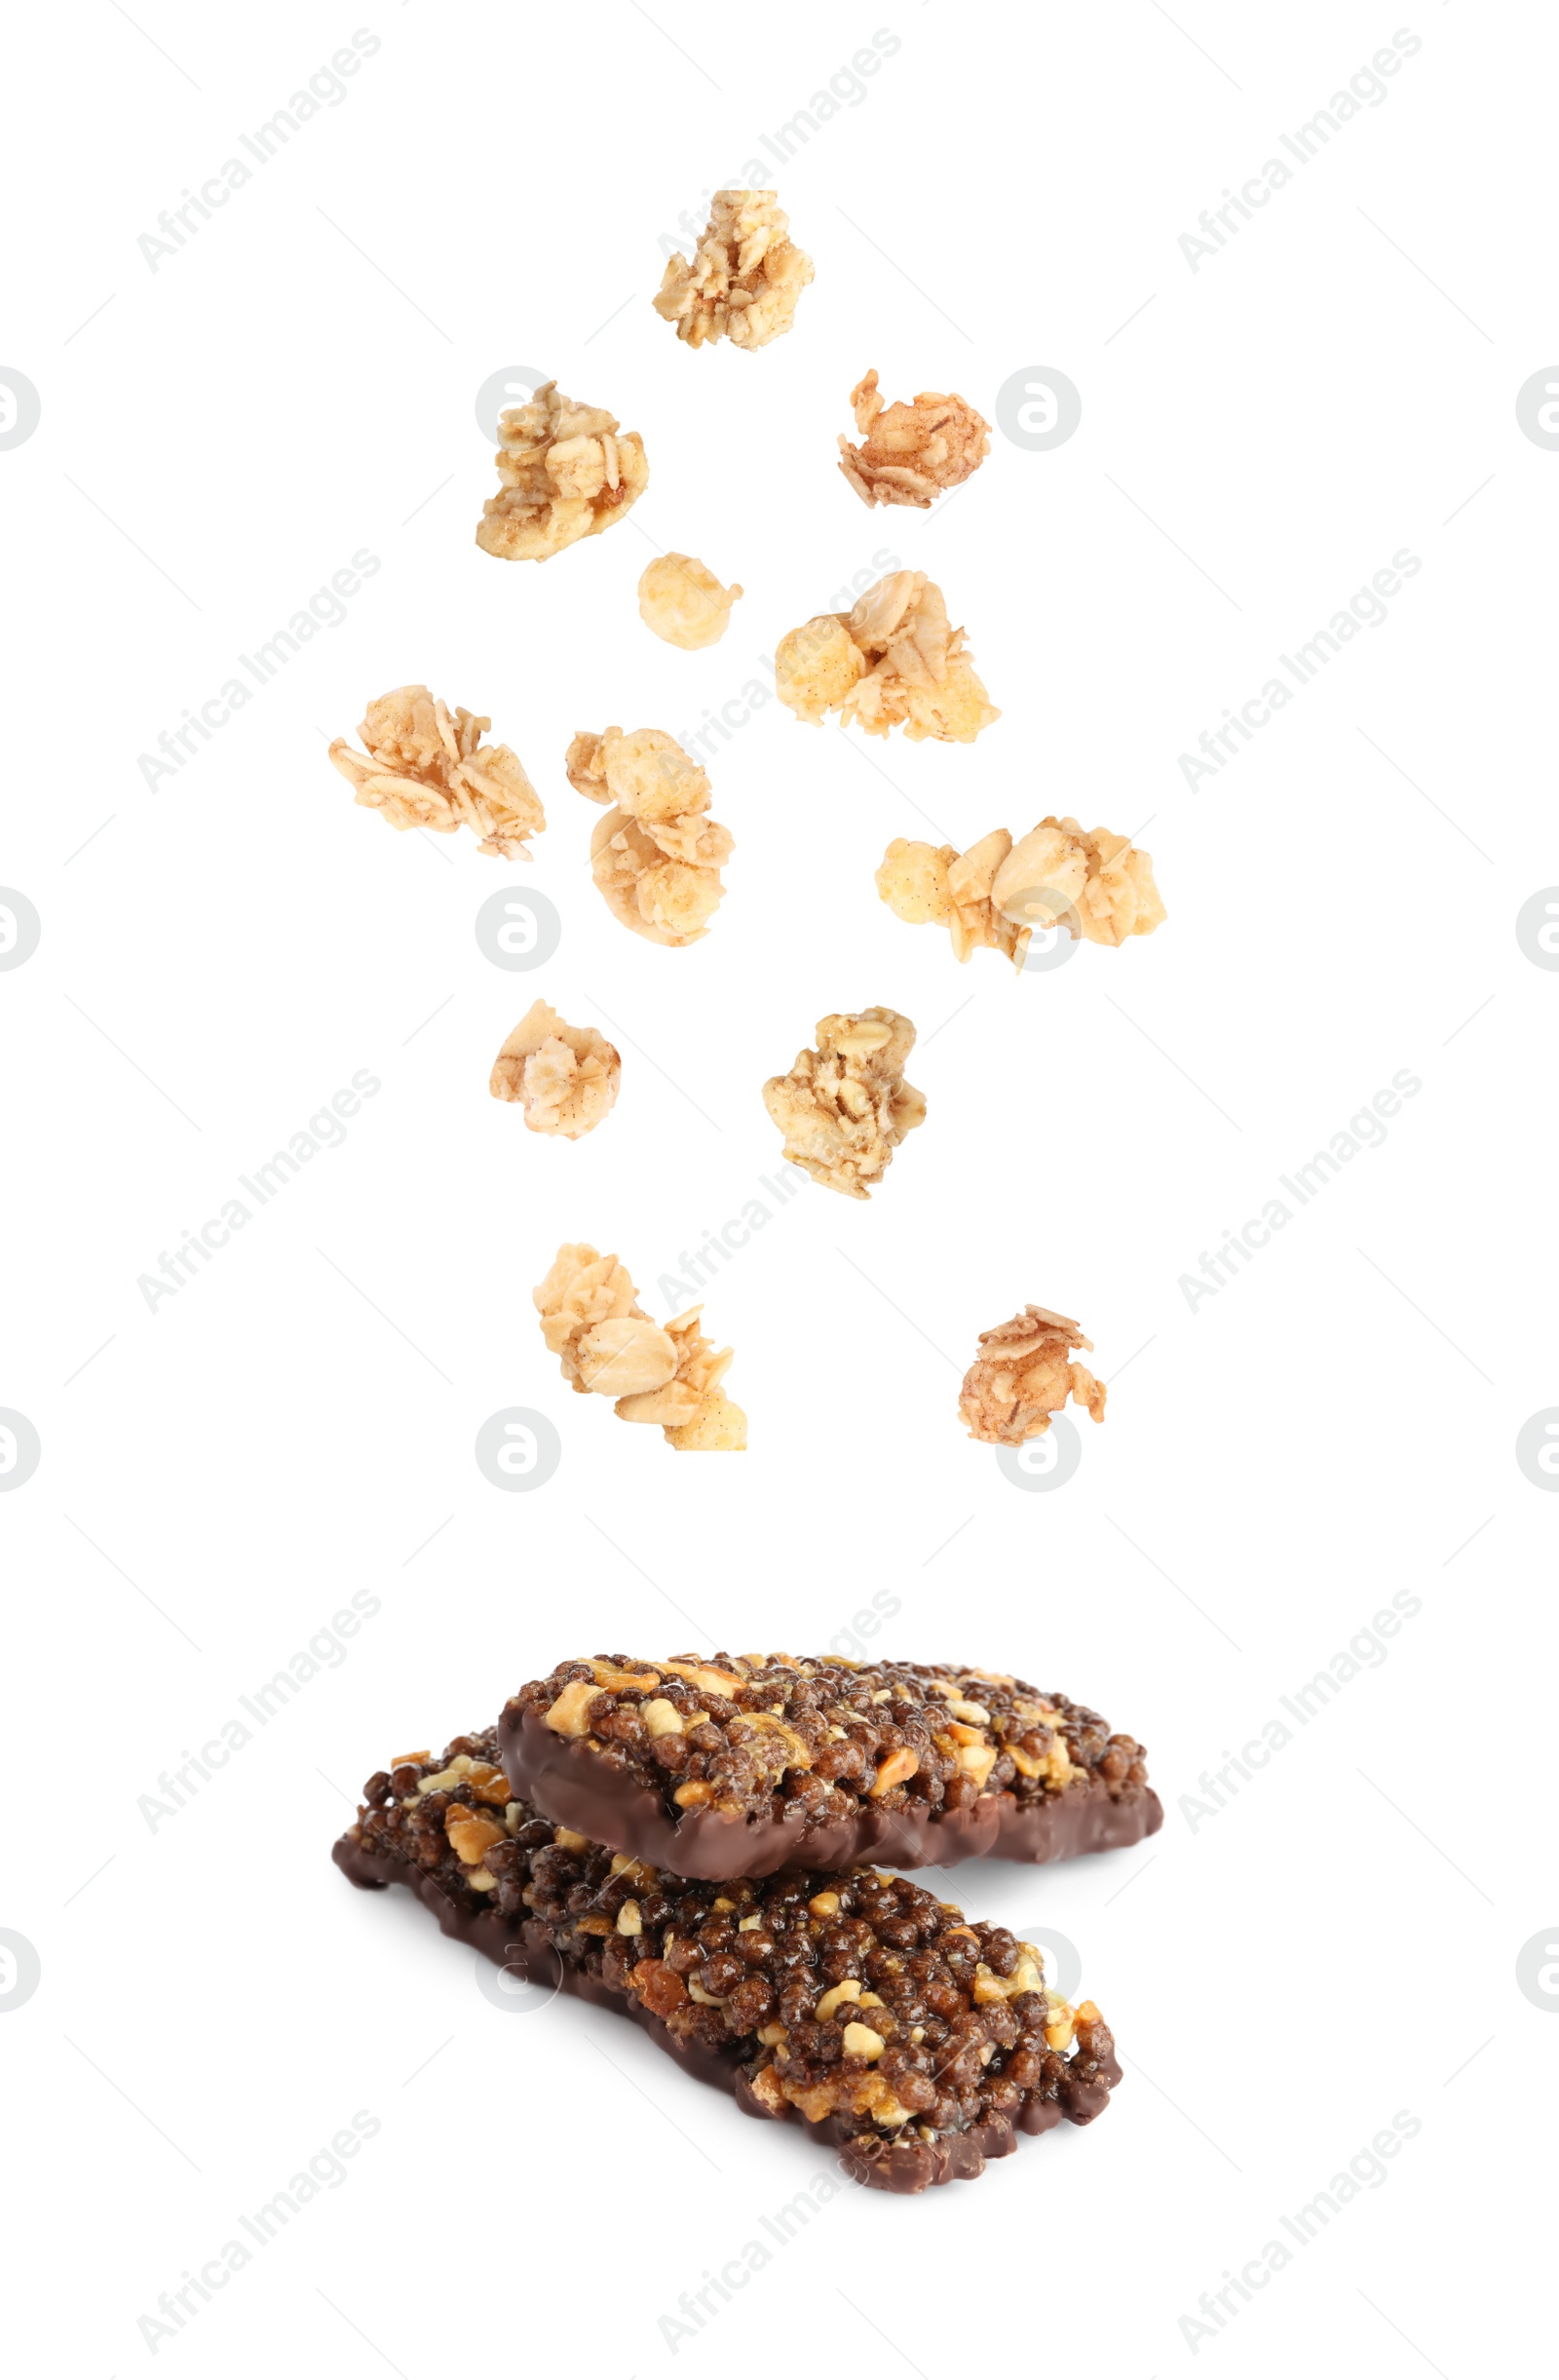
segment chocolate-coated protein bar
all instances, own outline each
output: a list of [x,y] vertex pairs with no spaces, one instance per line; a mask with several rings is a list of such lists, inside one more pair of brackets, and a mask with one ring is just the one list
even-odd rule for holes
[[498,1723],[499,1754],[516,1795],[593,1840],[683,1874],[720,1881],[800,1867],[825,1871],[871,1859],[896,1867],[943,1866],[989,1855],[1038,1863],[1133,1844],[1162,1825],[1162,1806],[1146,1781],[1143,1747],[1084,1707],[984,1669],[891,1662],[865,1666],[827,1657],[730,1656],[645,1661],[622,1655],[566,1661],[512,1697]]
[[1063,2120],[1086,2125],[1104,2108],[1120,2076],[1111,2034],[1091,2001],[1074,2008],[1044,1984],[1042,1954],[1001,1927],[973,1923],[906,1879],[868,1868],[726,1883],[682,1881],[544,1819],[509,1793],[491,1731],[455,1738],[442,1754],[407,1753],[368,1781],[357,1821],[334,1846],[334,1861],[359,1887],[404,1883],[436,1913],[443,1931],[540,1986],[573,1993],[630,2015],[691,2074],[728,2090],[748,2114],[803,2122],[857,2182],[902,2194],[981,2173],[986,2163]]

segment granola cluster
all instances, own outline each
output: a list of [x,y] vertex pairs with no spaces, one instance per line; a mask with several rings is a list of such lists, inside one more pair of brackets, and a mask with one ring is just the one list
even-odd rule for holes
[[971,476],[989,451],[989,426],[973,407],[956,394],[921,393],[909,403],[883,404],[876,370],[869,370],[850,395],[856,428],[864,434],[864,443],[855,447],[842,434],[838,440],[841,473],[867,506],[898,504],[927,509],[938,495],[960,485]]
[[703,649],[719,641],[729,623],[731,609],[744,592],[739,583],[726,588],[700,559],[671,551],[651,561],[640,576],[637,592],[639,615],[647,627],[665,642],[687,650]]
[[714,192],[709,220],[692,261],[674,253],[665,264],[662,285],[652,302],[658,314],[675,325],[678,337],[695,348],[728,336],[740,348],[758,349],[790,328],[800,292],[814,279],[813,261],[788,239],[788,219],[774,191],[728,189]]
[[545,1341],[575,1392],[612,1397],[617,1416],[628,1422],[659,1423],[668,1443],[680,1451],[745,1450],[746,1414],[726,1396],[721,1385],[733,1360],[733,1350],[716,1350],[700,1328],[701,1305],[661,1327],[641,1309],[630,1274],[615,1255],[602,1255],[588,1244],[564,1244],[533,1295]]
[[1073,2006],[1045,1982],[1043,1952],[1000,1926],[966,1921],[961,1910],[907,1880],[870,1867],[718,1884],[684,1881],[543,1819],[506,1793],[491,1732],[456,1737],[440,1756],[408,1752],[371,1778],[342,1847],[434,1879],[454,1908],[474,1916],[487,1910],[541,1932],[565,1968],[639,2004],[677,2043],[732,2059],[758,2104],[777,2116],[793,2109],[815,2124],[833,2117],[858,2179],[896,2142],[929,2142],[989,2124],[1011,2126],[1038,2104],[1090,2113],[1117,2073],[1111,2033],[1091,2000]]
[[618,1051],[594,1027],[572,1027],[544,1000],[539,998],[504,1042],[493,1067],[488,1088],[495,1098],[522,1104],[526,1130],[576,1140],[594,1129],[610,1112],[620,1091],[621,1059]]
[[484,746],[480,740],[492,720],[457,707],[453,713],[423,685],[407,685],[373,700],[358,732],[366,749],[361,754],[342,737],[329,745],[327,757],[354,787],[357,803],[377,811],[399,832],[416,826],[447,834],[466,825],[476,834],[481,853],[505,859],[527,858],[526,839],[546,826],[543,805],[515,753],[506,746]]
[[879,1007],[856,1013],[831,1015],[818,1021],[818,1049],[801,1051],[788,1074],[772,1078],[763,1087],[764,1105],[784,1138],[783,1156],[824,1186],[857,1199],[868,1198],[906,1133],[924,1121],[927,1106],[923,1094],[903,1080],[903,1069],[917,1035],[911,1021],[891,1009]]
[[961,964],[978,947],[995,948],[1021,968],[1033,932],[1059,929],[1076,939],[1117,946],[1130,936],[1150,934],[1167,915],[1154,880],[1151,855],[1107,829],[1084,830],[1073,818],[1047,818],[1015,843],[1006,829],[993,830],[964,852],[900,838],[890,844],[875,878],[881,899],[906,923],[946,925]]
[[475,1907],[498,1892],[498,1874],[486,1864],[487,1855],[513,1838],[532,1817],[526,1805],[514,1801],[497,1760],[495,1732],[490,1729],[454,1738],[439,1757],[425,1748],[394,1755],[389,1767],[366,1780],[356,1824],[347,1835],[362,1848],[400,1860],[434,1875],[465,1905]]
[[890,574],[864,593],[848,614],[819,614],[782,638],[775,658],[779,699],[805,722],[818,724],[833,710],[870,734],[885,735],[901,725],[908,739],[970,743],[1001,714],[990,703],[964,644],[965,631],[951,628],[941,590],[923,572],[905,569]]
[[593,878],[618,921],[654,942],[678,948],[702,939],[724,891],[719,871],[734,847],[731,831],[704,816],[712,793],[706,774],[665,731],[647,728],[625,734],[614,725],[598,735],[584,730],[574,737],[564,760],[569,784],[590,801],[610,806],[592,833],[590,852]]
[[617,418],[606,409],[576,404],[549,381],[526,405],[505,409],[500,416],[499,492],[485,501],[475,543],[498,558],[545,560],[583,538],[599,533],[621,519],[648,484],[649,467],[637,433],[621,434]]
[[1112,1734],[1097,1712],[1009,1676],[981,1670],[894,1662],[863,1666],[839,1659],[719,1654],[711,1662],[690,1655],[651,1663],[620,1655],[561,1663],[544,1679],[528,1682],[508,1706],[511,1713],[535,1713],[556,1734],[582,1739],[626,1784],[659,1793],[668,1819],[693,1808],[768,1820],[798,1802],[811,1822],[855,1816],[861,1808],[961,1810],[988,1792],[1008,1792],[1021,1807],[1096,1781],[1115,1800],[1147,1785],[1144,1748],[1128,1735]]
[[1008,1322],[980,1333],[978,1355],[964,1378],[958,1408],[971,1438],[987,1443],[1014,1447],[1049,1430],[1051,1415],[1065,1405],[1069,1396],[1098,1423],[1104,1419],[1107,1390],[1083,1364],[1069,1361],[1072,1348],[1092,1352],[1092,1345],[1075,1322],[1032,1302]]

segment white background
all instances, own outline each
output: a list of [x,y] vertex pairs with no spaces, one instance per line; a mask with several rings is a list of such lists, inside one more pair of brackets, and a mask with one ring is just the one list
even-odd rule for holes
[[[0,1921],[38,1951],[40,1987],[2,2023],[18,2368],[97,2375],[141,2367],[138,2322],[361,2109],[380,2125],[347,2172],[156,2353],[183,2372],[436,2375],[455,2359],[653,2373],[673,2360],[658,2322],[827,2164],[800,2133],[749,2124],[610,2016],[570,2002],[512,2022],[409,1900],[350,1893],[327,1861],[360,1781],[393,1751],[484,1723],[521,1681],[570,1652],[822,1646],[879,1591],[902,1604],[873,1649],[1016,1670],[1142,1736],[1169,1817],[1153,1845],[1057,1870],[966,1869],[947,1885],[973,1912],[1066,1934],[1118,2034],[1127,2077],[1106,2118],[916,2203],[842,2194],[674,2359],[779,2374],[817,2346],[878,2372],[1048,2363],[1147,2379],[1193,2358],[1181,2322],[1402,2110],[1422,2126],[1387,2172],[1195,2354],[1227,2371],[1470,2375],[1516,2362],[1539,2241],[1540,2125],[1559,2030],[1516,1986],[1517,1953],[1559,1914],[1532,1806],[1549,1773],[1553,1504],[1516,1467],[1516,1431],[1551,1403],[1553,977],[1517,947],[1516,911],[1558,877],[1550,736],[1557,457],[1521,435],[1515,391],[1557,354],[1550,219],[1555,28],[1540,9],[1423,5],[1417,56],[1198,271],[1177,244],[1398,29],[1367,6],[890,10],[384,8],[376,55],[155,273],[135,245],[350,38],[349,15],[92,2],[15,31],[4,354],[42,393],[41,427],[0,459],[9,723],[1,877],[37,906],[40,948],[0,981],[8,1224],[0,1399],[41,1434],[37,1474],[0,1502],[10,1810]],[[737,849],[708,940],[668,953],[623,934],[589,881],[589,810],[560,771],[577,727],[695,727],[881,551],[938,579],[1004,716],[971,749],[806,730],[770,701],[709,764]],[[779,1152],[758,1094],[829,1011],[876,1001],[912,1016],[929,1116],[868,1206],[804,1184],[705,1292],[752,1440],[742,1460],[687,1460],[563,1390],[528,1295],[564,1237],[620,1250],[643,1290],[757,1194]],[[1021,831],[1050,809],[1143,836],[1170,912],[1157,936],[1024,979],[891,916],[870,879],[890,837]],[[776,178],[817,278],[778,345],[690,353],[650,310],[660,247],[884,25],[899,46]],[[533,869],[383,827],[324,761],[375,694],[412,678],[493,717],[548,806]],[[472,531],[495,480],[475,390],[523,364],[643,435],[653,479],[630,522],[539,569],[480,555]],[[865,514],[832,466],[852,383],[874,364],[890,398],[952,385],[989,414],[1012,375],[1050,365],[1082,390],[1082,428],[1050,453],[1007,439],[944,511]],[[954,1397],[977,1333],[1030,1297],[1082,1317],[1112,1397],[1064,1488],[1025,1493],[959,1431]],[[582,1145],[536,1139],[484,1088],[497,1046],[538,990],[624,1050],[620,1105]],[[136,1282],[363,1067],[382,1092],[194,1281],[150,1313]],[[1423,569],[1218,776],[1190,790],[1177,760],[1406,547]],[[1236,1280],[1192,1311],[1178,1283],[1403,1068],[1423,1091]],[[329,627],[154,792],[136,763],[362,548],[382,565]],[[336,1663],[155,1829],[136,1805],[359,1592],[381,1606]],[[1418,1615],[1225,1809],[1193,1824],[1179,1804],[1400,1591]],[[722,646],[686,656],[647,634],[633,594],[652,545],[689,550],[748,589]],[[562,948],[539,975],[500,973],[473,937],[478,902],[521,872],[562,912]],[[479,1424],[511,1405],[551,1417],[564,1458],[544,1489],[500,1494],[473,1460]]]

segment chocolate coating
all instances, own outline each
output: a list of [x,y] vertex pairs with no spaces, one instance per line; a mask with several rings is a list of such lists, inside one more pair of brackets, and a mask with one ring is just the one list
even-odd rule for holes
[[608,1988],[597,1977],[560,1959],[540,1921],[506,1918],[493,1909],[461,1909],[434,1876],[392,1858],[366,1852],[344,1836],[333,1845],[332,1860],[353,1884],[370,1891],[396,1884],[407,1886],[437,1918],[441,1931],[503,1967],[514,1968],[513,1945],[521,1945],[525,1978],[543,1988],[556,1988],[631,2019],[691,2077],[732,2094],[744,2114],[764,2120],[791,2120],[801,2123],[810,2139],[838,2152],[841,2166],[858,2184],[898,2194],[915,2194],[952,2180],[979,2177],[988,2162],[1014,2153],[1020,2134],[1037,2137],[1064,2120],[1082,2127],[1104,2111],[1122,2072],[1113,2055],[1103,2063],[1101,2079],[1064,2086],[1060,2101],[1027,2101],[1014,2123],[1003,2117],[932,2141],[867,2142],[835,2115],[812,2124],[791,2107],[779,2118],[752,2095],[740,2044],[720,2053],[679,2040],[638,2001]]
[[866,2185],[904,2193],[980,2172],[986,2161],[1063,2119],[1086,2124],[1103,2108],[1120,2075],[1108,2027],[1090,2001],[1074,2011],[1044,1986],[1039,1953],[1000,1927],[967,1923],[953,1904],[873,1867],[729,1882],[678,1879],[609,1850],[506,1797],[492,1730],[455,1739],[442,1755],[406,1754],[369,1780],[355,1823],[333,1849],[335,1863],[362,1890],[404,1883],[437,1917],[443,1932],[546,1991],[565,1991],[629,2015],[689,2075],[732,2092],[745,2113],[799,2122],[838,2155],[840,2169]]
[[695,1808],[669,1817],[664,1795],[634,1783],[602,1759],[586,1740],[555,1735],[537,1712],[510,1704],[498,1723],[498,1754],[516,1795],[555,1822],[677,1874],[718,1881],[777,1874],[795,1867],[829,1871],[868,1862],[894,1868],[944,1867],[990,1856],[1038,1864],[1134,1844],[1160,1829],[1164,1813],[1155,1789],[1143,1785],[1114,1796],[1096,1771],[1039,1801],[1021,1804],[1005,1792],[985,1793],[966,1808],[937,1810],[914,1803],[894,1811],[863,1802],[851,1816],[812,1820],[802,1804],[785,1805],[795,1814],[778,1819]]

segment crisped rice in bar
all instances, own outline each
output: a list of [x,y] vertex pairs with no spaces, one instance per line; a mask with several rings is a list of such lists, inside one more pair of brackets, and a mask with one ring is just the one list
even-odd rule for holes
[[1162,1824],[1161,1803],[1147,1784],[1143,1747],[1086,1708],[1005,1674],[957,1666],[724,1654],[646,1661],[620,1654],[566,1661],[512,1697],[498,1722],[499,1754],[515,1794],[593,1840],[681,1873],[716,1880],[771,1875],[793,1865],[827,1871],[870,1859],[906,1869],[993,1855],[1036,1863],[1135,1843]]
[[361,1888],[403,1882],[437,1915],[442,1929],[535,1986],[573,1993],[631,2016],[687,2070],[731,2092],[747,2114],[803,2123],[857,2182],[902,2194],[981,2173],[987,2161],[1061,2121],[1090,2123],[1121,2078],[1110,2031],[1091,2000],[1073,2007],[1045,1984],[1042,1953],[1001,1927],[975,1923],[907,1880],[867,1867],[723,1884],[688,1882],[591,1842],[510,1796],[492,1731],[458,1737],[439,1754],[410,1752],[368,1780],[356,1822],[333,1847],[337,1865]]

